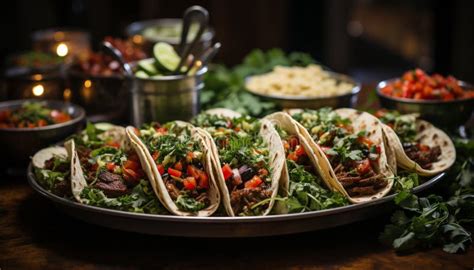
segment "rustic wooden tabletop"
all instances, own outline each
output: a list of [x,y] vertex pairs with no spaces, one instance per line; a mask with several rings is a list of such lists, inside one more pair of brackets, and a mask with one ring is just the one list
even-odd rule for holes
[[187,238],[151,236],[119,231],[100,227],[77,220],[64,214],[51,203],[33,191],[27,183],[26,176],[2,176],[0,183],[0,266],[1,270],[14,269],[135,269],[150,268],[187,269],[191,268],[246,269],[279,269],[283,268],[304,269],[474,269],[474,249],[470,249],[467,254],[458,255],[445,253],[439,248],[421,251],[408,255],[398,255],[391,249],[380,244],[377,239],[384,226],[388,221],[390,214],[380,216],[361,222],[331,229],[294,235],[261,238],[229,239]]

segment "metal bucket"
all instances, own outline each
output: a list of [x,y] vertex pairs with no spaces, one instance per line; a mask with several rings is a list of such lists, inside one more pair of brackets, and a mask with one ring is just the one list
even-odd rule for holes
[[187,121],[200,112],[200,90],[204,87],[203,76],[207,71],[207,67],[203,67],[195,75],[178,75],[164,76],[157,78],[143,79],[135,77],[133,80],[133,86],[131,90],[131,123],[135,126],[140,126],[144,123],[154,122],[152,121],[163,123],[173,120],[182,120]]

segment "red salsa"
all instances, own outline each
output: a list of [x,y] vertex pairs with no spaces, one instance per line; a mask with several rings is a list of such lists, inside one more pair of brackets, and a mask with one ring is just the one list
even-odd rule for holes
[[409,70],[400,78],[390,83],[389,83],[380,90],[384,95],[390,96],[398,98],[403,98],[419,100],[435,100],[448,101],[456,99],[474,98],[474,90],[470,89],[466,90],[461,87],[458,80],[452,76],[442,77],[444,76],[438,74],[428,75],[422,69]]
[[33,128],[56,124],[66,122],[71,120],[71,116],[66,112],[48,108],[43,104],[39,102],[25,102],[20,108],[11,110],[10,109],[6,110],[0,111],[0,128]]

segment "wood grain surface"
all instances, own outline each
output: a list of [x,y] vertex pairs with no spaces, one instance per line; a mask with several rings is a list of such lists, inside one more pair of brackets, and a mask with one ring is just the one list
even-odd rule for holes
[[51,203],[34,192],[28,185],[25,176],[10,177],[3,176],[0,183],[0,264],[1,270],[14,269],[187,269],[203,268],[226,269],[411,269],[474,269],[474,249],[463,255],[448,254],[437,248],[408,255],[398,255],[392,250],[380,244],[377,238],[389,218],[389,214],[380,216],[361,222],[332,229],[301,234],[276,237],[232,239],[185,238],[152,236],[107,229],[79,221],[64,214]]

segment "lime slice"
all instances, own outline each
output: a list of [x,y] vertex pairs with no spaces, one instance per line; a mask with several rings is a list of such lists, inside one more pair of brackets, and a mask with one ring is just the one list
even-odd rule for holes
[[98,129],[104,131],[106,131],[116,126],[110,123],[104,122],[98,122],[100,123],[95,123],[94,126]]
[[180,61],[180,57],[179,56],[171,45],[167,43],[161,42],[158,43],[153,46],[153,53],[158,65],[159,66],[168,71],[172,71],[176,70],[177,66],[178,66]]
[[158,71],[155,64],[155,59],[146,59],[138,61],[137,65],[139,69],[145,72],[149,75],[153,75],[158,74]]
[[135,76],[139,78],[143,78],[144,79],[149,78],[149,76],[146,72],[142,70],[137,70],[139,71],[135,72]]

